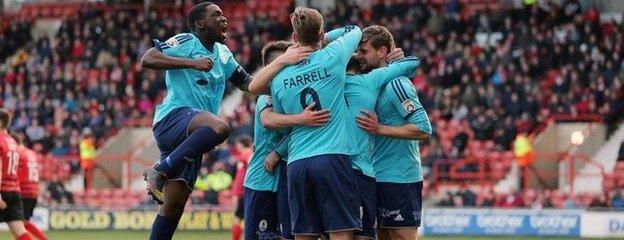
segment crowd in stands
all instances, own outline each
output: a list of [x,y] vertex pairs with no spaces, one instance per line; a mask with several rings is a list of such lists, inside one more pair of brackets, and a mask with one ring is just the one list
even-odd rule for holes
[[491,188],[485,187],[476,191],[463,185],[460,189],[444,192],[440,199],[436,201],[435,206],[441,207],[488,208],[494,207],[499,208],[525,208],[540,209],[547,208],[570,209],[585,209],[589,208],[597,210],[613,210],[624,211],[624,188],[621,187],[613,191],[597,195],[589,194],[570,195],[560,190],[549,190],[539,191],[531,190],[519,191],[505,194],[495,193]]
[[[568,1],[562,6],[539,3],[521,8],[508,8],[475,10],[457,0],[439,1],[444,4],[428,4],[421,0],[384,1],[375,0],[368,4],[358,4],[354,1],[337,1],[335,10],[325,13],[327,30],[347,24],[367,25],[380,24],[388,27],[394,35],[396,44],[408,54],[417,54],[423,61],[413,82],[436,131],[431,141],[422,143],[423,163],[429,170],[436,159],[461,158],[472,153],[469,142],[476,141],[486,143],[490,151],[509,151],[517,133],[533,131],[553,114],[600,114],[611,127],[624,117],[624,69],[622,65],[624,50],[624,24],[600,21],[597,9],[582,10],[578,1]],[[63,20],[57,33],[50,38],[32,39],[28,33],[33,27],[33,19],[16,22],[4,19],[0,26],[0,74],[1,106],[13,112],[15,117],[11,130],[25,133],[28,145],[44,154],[58,158],[77,155],[78,143],[85,128],[91,128],[99,146],[120,127],[131,125],[150,125],[155,105],[162,101],[165,93],[163,73],[142,69],[138,63],[140,56],[151,46],[151,38],[164,40],[176,33],[186,31],[183,8],[176,5],[175,9],[143,12],[142,8],[111,11],[99,9],[85,9]],[[286,39],[289,35],[288,11],[272,9],[265,11],[249,11],[230,22],[233,27],[229,32],[228,44],[241,65],[251,73],[260,65],[260,50],[264,44],[277,39]],[[200,175],[202,179],[225,179],[215,188],[198,186],[202,193],[193,197],[194,201],[212,203],[219,202],[214,192],[228,188],[236,173],[232,140],[211,153]],[[252,96],[246,96],[231,116],[224,116],[234,128],[232,139],[245,135],[252,135],[254,100]],[[491,194],[449,194],[444,203],[452,205],[517,204],[509,198],[525,199],[526,192],[504,196],[495,196]],[[70,158],[68,169],[76,170],[76,158]],[[536,199],[551,193],[532,193]],[[615,197],[608,196],[609,202],[615,206]]]

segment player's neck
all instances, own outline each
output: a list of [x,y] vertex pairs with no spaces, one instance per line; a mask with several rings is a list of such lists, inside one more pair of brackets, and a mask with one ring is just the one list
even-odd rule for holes
[[321,44],[323,43],[319,42],[315,43],[317,44],[304,44],[300,42],[297,43],[301,46],[311,47],[315,49],[313,50],[319,50],[317,49],[321,48]]
[[385,67],[388,65],[387,62],[383,61],[381,61],[378,67],[378,68]]
[[210,39],[207,35],[203,34],[200,32],[196,32],[195,34],[198,38],[202,44],[207,50],[212,51],[213,47],[215,43],[215,41],[211,40],[207,40]]

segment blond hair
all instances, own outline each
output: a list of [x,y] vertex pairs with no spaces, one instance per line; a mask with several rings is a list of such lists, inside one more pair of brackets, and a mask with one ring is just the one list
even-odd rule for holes
[[322,32],[323,24],[323,18],[321,14],[316,10],[311,8],[302,7],[298,7],[290,16],[292,26],[294,31],[298,36],[298,40],[301,44],[306,45],[312,45],[316,44],[320,41]]
[[382,47],[386,47],[389,53],[395,46],[393,35],[390,32],[386,27],[378,25],[374,25],[365,28],[362,32],[362,38],[361,42],[364,43],[369,42],[374,49],[378,50]]

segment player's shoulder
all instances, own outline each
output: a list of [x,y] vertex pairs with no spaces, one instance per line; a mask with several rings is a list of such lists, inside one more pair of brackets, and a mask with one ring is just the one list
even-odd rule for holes
[[227,46],[227,45],[220,43],[216,42],[218,43],[213,43],[215,44],[214,49],[215,47],[215,51],[217,51],[220,59],[223,64],[227,63],[229,59],[233,57],[233,54]]
[[195,35],[191,33],[180,33],[173,36],[171,37],[165,41],[161,43],[161,48],[164,47],[177,47],[183,45],[194,44],[194,43],[197,39]]
[[413,92],[413,86],[409,78],[402,76],[395,78],[387,83],[384,88],[383,93],[384,95],[389,96],[397,96],[395,97],[402,101],[409,99],[410,95],[409,92]]

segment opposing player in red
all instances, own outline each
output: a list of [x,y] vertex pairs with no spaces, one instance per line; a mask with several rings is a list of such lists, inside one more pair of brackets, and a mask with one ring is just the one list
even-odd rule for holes
[[14,139],[8,133],[7,128],[10,123],[10,114],[3,108],[0,112],[0,158],[2,162],[1,167],[0,188],[0,222],[7,222],[10,230],[17,240],[30,240],[31,238],[27,233],[23,223],[24,216],[17,171],[19,163],[18,145]]
[[23,136],[19,135],[13,135],[19,145],[18,147],[19,157],[18,174],[22,200],[23,204],[24,218],[23,222],[26,230],[37,238],[41,240],[47,239],[43,232],[34,225],[30,220],[33,215],[34,209],[37,203],[37,199],[39,195],[39,162],[38,164],[39,155],[34,151],[24,146],[23,140]]

